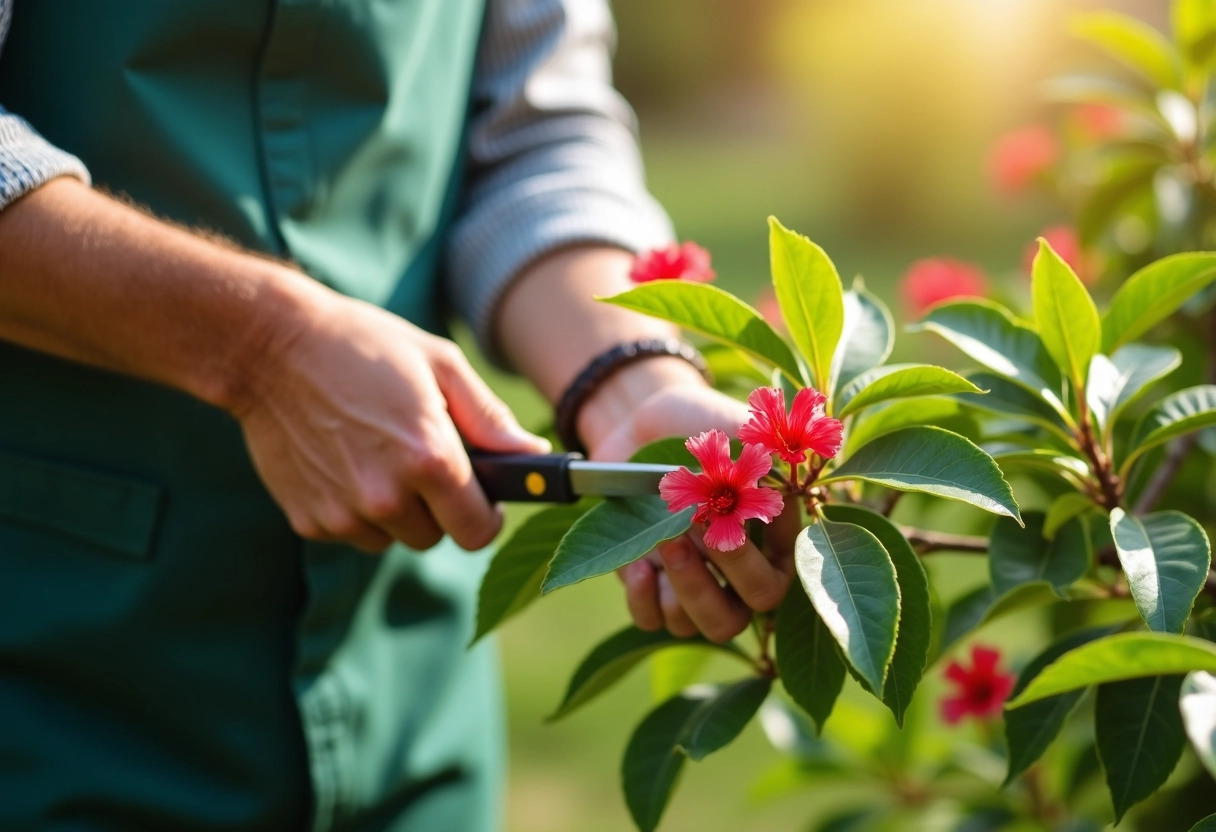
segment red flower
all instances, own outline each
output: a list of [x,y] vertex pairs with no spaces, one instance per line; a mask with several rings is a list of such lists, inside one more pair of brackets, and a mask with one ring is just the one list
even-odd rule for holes
[[[1065,225],[1056,225],[1043,230],[1039,236],[1043,237],[1060,258],[1072,268],[1080,280],[1087,285],[1091,284],[1095,277],[1095,270],[1091,268],[1085,253],[1082,249],[1077,235],[1072,227]],[[1028,274],[1032,271],[1034,260],[1040,250],[1037,240],[1028,244],[1023,253],[1023,267]]]
[[981,267],[950,258],[928,258],[915,261],[901,279],[900,289],[906,304],[914,317],[919,317],[930,307],[940,302],[956,297],[983,296],[987,293],[987,280]]
[[941,700],[941,713],[947,723],[956,724],[964,717],[970,715],[983,719],[998,716],[1015,683],[1014,675],[997,671],[1000,654],[998,650],[977,645],[972,647],[971,655],[973,667],[967,670],[958,661],[951,661],[945,671],[946,678],[955,683],[958,689],[956,695]]
[[1097,142],[1116,137],[1123,132],[1125,121],[1124,112],[1118,108],[1110,105],[1092,104],[1086,104],[1078,107],[1075,112],[1076,122],[1085,138],[1093,142]]
[[664,248],[653,249],[638,256],[630,272],[630,278],[635,282],[647,282],[656,280],[679,279],[696,282],[709,282],[715,278],[715,273],[710,266],[710,255],[708,251],[693,242],[687,242],[682,245],[672,244]]
[[742,546],[746,539],[743,521],[754,518],[768,523],[783,510],[783,499],[780,493],[770,488],[758,486],[758,480],[771,470],[771,458],[760,447],[744,446],[737,462],[731,462],[728,436],[720,430],[712,430],[687,439],[686,446],[702,466],[702,473],[694,473],[684,467],[664,476],[659,485],[660,494],[667,502],[670,511],[676,512],[693,505],[698,505],[693,520],[709,524],[704,538],[707,545],[720,551],[729,551]]
[[990,173],[997,186],[1006,193],[1016,193],[1022,191],[1050,168],[1055,162],[1059,154],[1057,141],[1053,133],[1045,127],[1036,125],[1027,127],[1005,134],[995,144],[989,159]]
[[793,464],[806,461],[808,450],[826,459],[834,456],[839,452],[842,442],[842,424],[839,420],[826,416],[824,410],[827,397],[812,388],[804,388],[795,395],[790,412],[786,413],[783,389],[762,386],[751,393],[748,400],[753,416],[739,431],[739,438],[745,442],[753,443]]

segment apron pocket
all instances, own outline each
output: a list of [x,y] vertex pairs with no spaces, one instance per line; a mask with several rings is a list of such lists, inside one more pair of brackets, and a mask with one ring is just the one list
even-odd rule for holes
[[150,484],[58,463],[0,452],[0,518],[85,542],[133,560],[150,560],[162,489]]

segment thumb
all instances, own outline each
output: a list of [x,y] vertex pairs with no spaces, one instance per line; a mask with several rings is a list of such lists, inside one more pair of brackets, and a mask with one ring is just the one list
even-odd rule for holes
[[776,567],[787,574],[793,574],[793,553],[796,540],[803,528],[802,510],[799,499],[794,496],[787,496],[784,509],[765,529],[764,537],[766,554]]
[[446,401],[450,417],[463,438],[473,447],[491,451],[529,453],[547,453],[552,449],[549,441],[528,431],[521,426],[508,406],[489,387],[475,371],[461,352],[457,348],[443,351],[433,362],[433,370],[440,390]]

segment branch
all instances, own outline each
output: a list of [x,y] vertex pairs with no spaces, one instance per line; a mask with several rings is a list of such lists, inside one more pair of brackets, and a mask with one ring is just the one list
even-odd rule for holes
[[922,555],[940,551],[951,551],[975,553],[986,553],[990,545],[987,537],[952,534],[919,529],[902,525],[898,527],[917,553]]

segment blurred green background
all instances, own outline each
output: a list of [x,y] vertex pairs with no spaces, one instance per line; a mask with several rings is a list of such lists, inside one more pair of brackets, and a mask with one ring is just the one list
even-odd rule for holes
[[[823,245],[846,280],[859,272],[906,323],[895,289],[900,274],[919,257],[953,256],[982,265],[995,283],[1025,281],[1020,268],[1024,247],[1045,227],[1068,218],[1045,197],[1001,195],[987,176],[988,150],[1002,133],[1032,123],[1052,123],[1061,115],[1042,101],[1042,83],[1053,74],[1101,62],[1068,35],[1067,18],[1079,10],[1106,8],[1128,11],[1164,29],[1169,4],[1159,0],[615,0],[620,42],[615,65],[618,84],[637,110],[650,187],[670,211],[681,239],[693,239],[712,250],[719,285],[753,301],[768,282],[767,214]],[[628,622],[617,581],[606,577],[555,593],[506,625],[501,637],[512,734],[507,828],[513,832],[622,832],[632,828],[619,788],[619,761],[629,733],[650,707],[647,673],[641,668],[625,685],[559,724],[544,725],[576,664],[595,643]],[[809,818],[827,809],[821,796],[792,795],[760,803],[748,800],[749,787],[760,773],[780,760],[753,725],[737,743],[687,770],[660,829],[745,832],[802,830]],[[545,416],[539,401],[515,381],[494,377],[527,424],[539,425]],[[958,361],[922,335],[901,335],[896,357]],[[930,564],[963,584],[982,581],[982,565],[956,558]],[[918,707],[931,720],[941,670],[929,669]],[[848,712],[834,715],[835,729],[849,732]],[[1014,646],[1004,631],[988,640]]]

